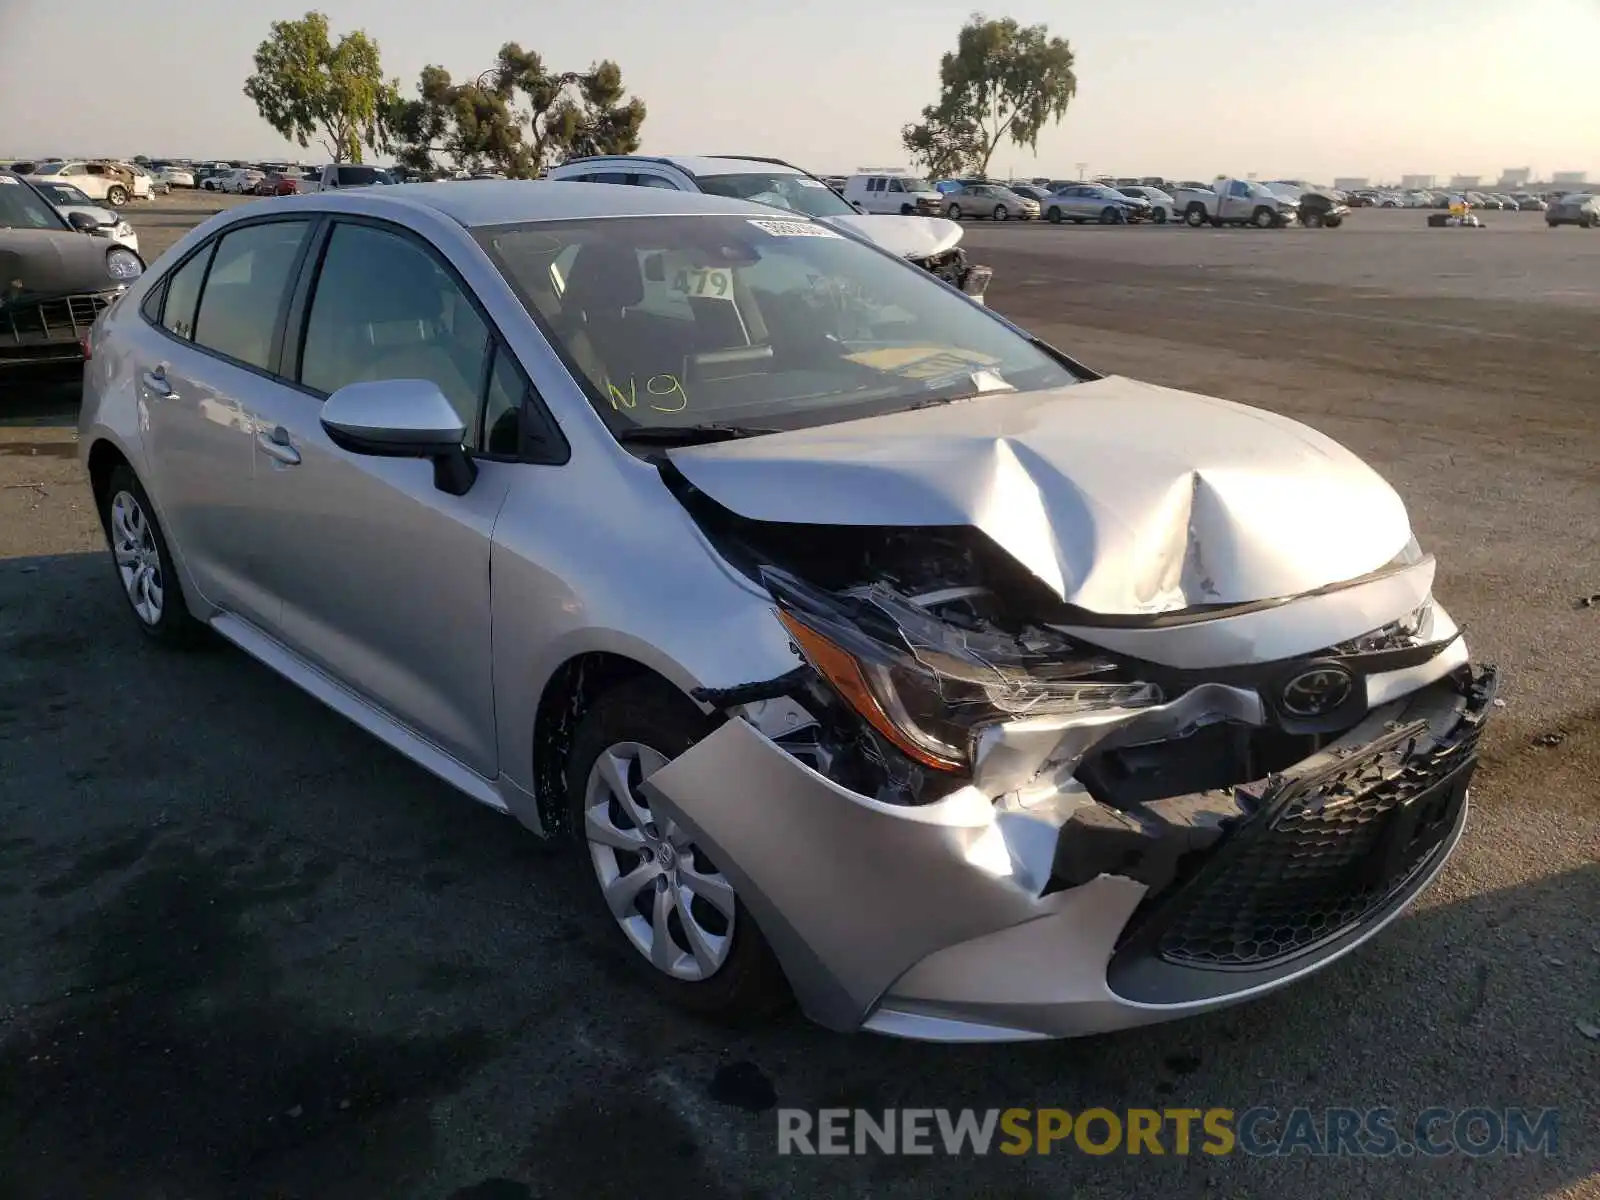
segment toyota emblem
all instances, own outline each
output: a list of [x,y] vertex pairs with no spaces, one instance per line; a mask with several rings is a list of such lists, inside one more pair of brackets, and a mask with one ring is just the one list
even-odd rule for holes
[[1282,690],[1281,704],[1284,711],[1296,717],[1311,718],[1326,715],[1341,706],[1350,696],[1354,680],[1347,670],[1335,665],[1321,665],[1305,671],[1291,679]]

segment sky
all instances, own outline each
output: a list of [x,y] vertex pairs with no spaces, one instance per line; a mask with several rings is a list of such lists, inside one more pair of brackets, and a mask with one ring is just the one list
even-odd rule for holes
[[[1079,93],[1063,122],[1042,132],[1036,152],[1004,143],[989,164],[991,175],[1077,177],[1080,173],[1208,178],[1224,173],[1330,181],[1339,175],[1394,181],[1403,173],[1497,177],[1502,168],[1600,173],[1596,47],[1600,47],[1600,0],[1350,0],[1295,6],[1276,0],[1145,0],[1140,4],[1061,4],[1016,0],[986,13],[1046,25],[1075,49]],[[540,0],[474,0],[461,6],[420,0],[322,0],[336,35],[360,27],[380,43],[385,70],[412,93],[421,67],[436,62],[461,79],[490,67],[500,44],[514,39],[563,71],[609,57],[621,66],[625,85],[648,104],[643,153],[751,153],[785,158],[820,174],[907,164],[898,130],[937,97],[939,63],[976,1],[824,0],[779,5],[772,0]],[[300,17],[313,0],[228,0],[214,6],[167,0],[0,0],[0,158],[43,154],[320,160],[324,152],[288,144],[262,121],[240,89],[271,20]]]

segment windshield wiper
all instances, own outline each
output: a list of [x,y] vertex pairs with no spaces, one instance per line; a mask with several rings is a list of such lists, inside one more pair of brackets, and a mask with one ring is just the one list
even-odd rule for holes
[[620,443],[627,444],[686,445],[731,440],[780,432],[776,429],[718,423],[699,423],[679,426],[638,426],[616,431],[615,436]]

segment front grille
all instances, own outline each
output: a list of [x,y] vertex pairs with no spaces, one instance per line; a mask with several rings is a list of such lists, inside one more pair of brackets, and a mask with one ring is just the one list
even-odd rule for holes
[[111,301],[114,296],[103,294],[80,294],[20,305],[0,307],[0,348],[25,350],[36,347],[53,347],[77,343],[88,331],[97,316]]
[[1264,794],[1262,823],[1241,833],[1185,902],[1158,942],[1158,955],[1172,964],[1216,970],[1251,970],[1309,951],[1355,927],[1389,903],[1436,857],[1456,822],[1476,760],[1481,721],[1467,721],[1459,737],[1434,751],[1417,754],[1417,741],[1429,738],[1425,721],[1409,725],[1342,762],[1304,778],[1278,781]]

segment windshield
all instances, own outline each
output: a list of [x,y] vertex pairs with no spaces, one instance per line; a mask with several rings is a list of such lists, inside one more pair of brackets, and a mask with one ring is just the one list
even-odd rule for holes
[[784,173],[743,173],[698,178],[699,188],[705,193],[731,198],[747,200],[812,216],[854,215],[856,210],[822,182],[803,175]]
[[28,186],[12,176],[0,175],[0,228],[61,230],[64,223],[44,200]]
[[716,425],[755,428],[799,428],[1001,391],[1040,389],[1076,382],[1067,368],[966,297],[876,249],[817,222],[726,216],[565,220],[482,230],[478,238],[615,433]]
[[75,187],[62,183],[45,183],[38,185],[39,189],[52,203],[66,205],[93,206],[94,202],[84,193]]

